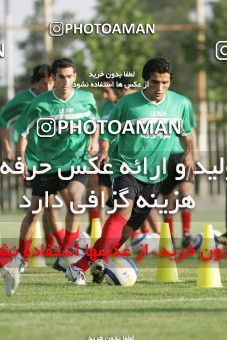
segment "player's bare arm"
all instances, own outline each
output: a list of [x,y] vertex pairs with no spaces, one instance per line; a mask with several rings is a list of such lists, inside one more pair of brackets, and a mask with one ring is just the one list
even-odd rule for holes
[[5,128],[0,127],[0,134],[2,143],[3,151],[3,158],[7,161],[14,161],[15,159],[14,154],[10,146],[9,142],[9,138],[7,129]]
[[92,136],[91,135],[90,144],[88,146],[87,151],[89,155],[94,156],[98,153],[99,149],[99,130],[98,128]]
[[196,133],[195,128],[192,128],[192,134],[193,150],[193,155],[195,163],[198,161],[199,156],[198,152],[197,137]]
[[191,135],[187,136],[182,136],[180,137],[180,141],[185,151],[183,158],[183,164],[185,165],[186,175],[186,180],[188,180],[191,174],[192,178],[194,178],[194,174],[195,164],[193,154],[193,140]]
[[108,154],[109,150],[109,141],[105,140],[101,140],[100,143],[100,152],[98,161],[98,165],[100,168],[101,163],[107,163],[109,160]]
[[19,138],[18,143],[18,156],[21,157],[21,161],[23,162],[24,166],[24,172],[22,176],[24,177],[22,178],[25,178],[27,174],[27,165],[25,159],[25,154],[27,146],[27,137],[25,137],[21,135]]

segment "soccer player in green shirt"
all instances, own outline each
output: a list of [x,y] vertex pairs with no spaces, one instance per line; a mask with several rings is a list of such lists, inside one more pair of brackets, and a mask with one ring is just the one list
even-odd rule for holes
[[[175,177],[178,175],[176,169],[177,165],[182,162],[184,151],[178,139],[171,153],[169,160],[168,167],[168,171],[169,175],[163,183],[161,190],[161,194],[168,199],[168,205],[166,208],[167,212],[174,210],[175,198],[176,198],[175,191],[177,190],[179,194],[179,199],[181,200],[191,194],[191,187],[193,182],[193,178],[191,176],[187,181],[184,177],[180,180],[176,180]],[[182,232],[182,248],[189,248],[191,241],[190,229],[191,219],[191,210],[187,208],[181,209]],[[193,152],[193,157],[196,162],[198,158],[197,143],[197,139],[195,130],[196,126],[195,112],[193,108],[191,103],[189,102],[190,123],[192,132]],[[174,218],[173,214],[168,213],[164,215],[164,222],[169,224],[170,231],[172,239],[174,243],[173,231],[174,223]]]
[[[110,195],[109,193],[111,189],[111,182],[110,178],[108,174],[93,174],[89,176],[87,188],[87,194],[90,194],[91,190],[94,190],[100,201],[100,195],[103,190],[106,200],[108,199]],[[102,120],[108,120],[110,112],[113,108],[115,103],[118,99],[117,95],[115,94],[114,89],[108,86],[109,87],[105,86],[101,88],[103,97],[105,100],[100,109],[100,116]],[[88,211],[89,221],[89,225],[87,229],[88,234],[91,234],[92,219],[96,218],[100,218],[102,224],[106,218],[105,209],[100,207],[95,208],[89,208]],[[105,74],[101,79],[102,83],[106,84],[111,81],[105,77]]]
[[[33,99],[42,93],[53,89],[54,83],[51,73],[51,66],[46,64],[41,64],[36,66],[33,70],[31,78],[31,88],[19,93],[11,100],[6,104],[0,113],[0,121],[1,133],[4,157],[8,162],[14,160],[14,155],[9,142],[8,130],[11,126],[14,130],[14,139],[17,144],[18,140],[18,134],[17,129],[20,129],[20,124],[24,124],[23,118],[26,109]],[[45,234],[46,243],[49,247],[53,246],[54,240],[55,236],[60,245],[64,236],[64,230],[59,221],[59,217],[56,210],[50,206],[56,202],[52,194],[49,198],[50,207],[44,209],[43,219],[43,223]],[[32,173],[32,165],[36,165],[37,159],[35,151],[36,147],[36,139],[34,134],[30,134],[28,137],[28,142],[25,157],[30,163],[29,172]],[[24,183],[27,186],[32,186],[32,181]],[[61,194],[65,198],[66,193],[62,191]]]
[[[20,251],[19,255],[3,266],[0,260],[1,272],[5,280],[5,289],[8,296],[13,295],[18,285],[19,277],[19,268],[21,264],[24,250],[29,250],[30,245],[30,241],[34,233],[33,226],[33,222],[38,220],[40,214],[34,214],[33,211],[39,210],[40,201],[44,201],[45,191],[49,195],[67,187],[67,196],[68,202],[66,216],[66,227],[62,250],[70,248],[74,245],[75,240],[78,236],[78,232],[80,220],[80,215],[74,214],[73,209],[79,209],[78,205],[80,204],[87,180],[87,174],[74,174],[72,179],[64,180],[59,178],[59,168],[64,177],[71,175],[71,166],[82,165],[88,166],[88,161],[89,155],[97,154],[98,148],[98,132],[91,136],[83,132],[75,131],[71,134],[66,130],[61,133],[54,133],[54,128],[62,118],[66,121],[71,121],[75,124],[97,118],[97,113],[96,104],[93,96],[90,92],[73,89],[73,85],[76,79],[76,67],[72,60],[68,59],[58,59],[52,65],[52,72],[55,82],[55,86],[54,90],[45,93],[34,99],[27,109],[20,127],[19,152],[25,167],[29,167],[29,160],[25,160],[25,154],[28,134],[35,134],[38,139],[36,146],[36,155],[38,160],[36,164],[37,171],[42,169],[40,164],[48,162],[51,167],[48,173],[42,174],[37,174],[33,181],[31,205],[25,217],[22,222],[20,236],[24,241],[24,247]],[[70,202],[74,203],[72,210]],[[46,134],[49,126],[49,135]],[[57,259],[55,268],[58,265]]]
[[[54,84],[52,79],[50,66],[46,64],[38,65],[33,69],[31,78],[31,82],[32,86],[27,90],[20,92],[4,106],[0,113],[0,134],[2,142],[3,150],[3,158],[9,161],[14,160],[14,154],[10,146],[9,142],[8,129],[11,127],[15,128],[15,124],[18,118],[23,114],[27,107],[34,98],[43,92],[45,92],[52,89]],[[35,155],[33,151],[34,147],[32,139],[26,151],[29,158],[34,159]],[[16,143],[18,140],[18,135],[16,131],[14,133],[14,139]]]
[[[119,99],[124,96],[135,92],[136,91],[134,87],[132,86],[133,82],[133,78],[122,76],[120,77],[115,77],[114,80],[114,85],[113,90]],[[151,227],[154,232],[159,233],[160,231],[160,223],[156,209],[152,209],[140,229],[142,233],[148,233],[151,231]],[[140,232],[137,230],[132,234],[131,239],[132,239],[137,236]],[[118,84],[122,84],[119,87]]]
[[[107,220],[103,228],[101,238],[95,243],[94,248],[97,252],[101,251],[105,254],[112,252],[115,247],[123,243],[132,232],[140,227],[150,212],[150,208],[139,208],[135,203],[140,195],[151,205],[159,193],[160,184],[167,176],[164,170],[157,179],[154,176],[158,166],[163,170],[163,157],[168,159],[176,139],[178,137],[174,131],[171,135],[158,134],[133,134],[127,131],[125,134],[119,133],[119,143],[111,150],[111,143],[114,139],[114,136],[107,132],[101,142],[101,153],[99,159],[99,163],[110,161],[113,167],[113,189],[117,194],[115,198],[119,204],[123,203],[120,197],[120,190],[127,188],[127,192],[124,196],[128,201],[128,207],[124,208],[118,207],[116,211]],[[187,178],[194,170],[194,162],[192,152],[192,142],[188,108],[188,99],[183,96],[168,90],[173,74],[173,70],[171,64],[164,58],[155,58],[148,61],[144,66],[142,74],[144,81],[148,81],[148,87],[142,91],[123,97],[116,105],[110,116],[110,120],[117,119],[121,122],[123,127],[128,121],[135,123],[139,120],[145,119],[158,123],[164,119],[167,124],[176,119],[181,120],[181,140],[185,150],[183,161],[186,170]],[[90,256],[86,255],[66,270],[66,277],[75,284],[82,285],[86,284],[84,272],[91,266],[91,261]],[[104,254],[100,260],[93,263],[91,270],[93,277],[93,282],[100,283],[104,277],[105,267],[103,260],[108,260]],[[120,169],[122,162],[125,162],[131,169],[136,170],[135,161],[139,161],[143,168],[143,161],[145,156],[147,160],[147,170],[134,175],[122,175]]]

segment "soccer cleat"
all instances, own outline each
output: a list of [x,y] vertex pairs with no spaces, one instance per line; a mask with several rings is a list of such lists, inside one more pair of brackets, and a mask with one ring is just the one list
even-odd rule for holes
[[54,263],[52,267],[57,270],[59,271],[66,272],[66,271],[69,267],[71,265],[77,262],[83,255],[83,251],[81,251],[81,253],[79,255],[67,256],[58,257],[56,261]]
[[175,238],[171,235],[171,238],[174,249],[176,245],[176,243]]
[[215,236],[214,234],[215,243],[216,242],[223,245],[227,245],[227,232],[219,236]]
[[186,248],[185,249],[191,246],[191,244],[192,240],[191,235],[183,234],[182,243],[182,248]]
[[19,284],[20,276],[20,269],[18,263],[14,257],[11,261],[1,268],[0,267],[0,272],[5,281],[5,292],[6,296],[12,296],[16,291]]
[[59,271],[66,272],[67,269],[61,264],[61,259],[59,256],[56,261],[54,263],[52,267],[54,268],[52,269],[55,269]]
[[83,271],[79,268],[75,266],[71,265],[66,271],[65,277],[70,281],[71,281],[76,285],[86,285],[85,279],[85,275]]
[[100,285],[102,282],[104,278],[105,272],[105,265],[103,260],[97,260],[91,265],[90,269],[92,277],[93,277],[92,282]]
[[91,223],[90,223],[87,228],[86,233],[89,235],[91,235],[91,227],[92,227]]
[[28,263],[23,261],[20,265],[19,270],[20,273],[24,273],[25,270],[28,265]]
[[19,253],[15,258],[15,262],[17,263],[17,267],[19,268],[19,273],[23,273],[28,265],[28,263],[23,260],[23,256]]

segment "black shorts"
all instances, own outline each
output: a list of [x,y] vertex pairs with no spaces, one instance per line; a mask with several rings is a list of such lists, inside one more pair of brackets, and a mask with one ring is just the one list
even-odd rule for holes
[[[30,180],[26,180],[25,178],[25,184],[26,188],[33,188],[33,183],[34,179]],[[30,178],[31,177],[33,173],[33,171],[32,170],[28,170],[28,174]]]
[[169,159],[168,166],[168,177],[164,180],[161,182],[160,193],[163,195],[167,195],[171,193],[178,185],[182,183],[187,182],[193,183],[195,181],[192,179],[192,175],[187,181],[185,177],[181,180],[176,180],[176,177],[179,177],[179,173],[177,173],[176,168],[178,164],[182,163],[182,160],[184,153],[177,153],[175,154],[171,154]]
[[[113,207],[113,199],[119,198],[119,191],[128,188],[128,193],[124,195],[125,198],[130,199],[135,202],[134,204],[131,215],[127,223],[130,227],[136,230],[140,228],[150,212],[151,208],[147,207],[143,208],[139,208],[137,205],[137,200],[141,195],[149,204],[153,204],[155,199],[158,197],[159,193],[160,183],[154,184],[149,184],[142,182],[138,180],[134,177],[130,175],[123,175],[114,179],[113,184],[113,196],[107,201],[107,205]],[[151,195],[155,195],[152,198]]]
[[99,185],[102,186],[106,187],[110,189],[112,188],[112,183],[111,178],[109,174],[99,174],[98,177]]
[[[98,177],[99,185],[101,185],[111,189],[112,187],[112,183],[111,178],[109,174],[98,174]],[[105,165],[101,164],[100,170],[103,170],[104,166]]]
[[[50,173],[52,174],[36,175],[36,176],[32,181],[32,195],[35,196],[43,197],[45,196],[45,192],[48,192],[48,196],[52,194],[56,194],[57,192],[67,188],[67,187],[71,181],[77,181],[83,184],[86,186],[88,179],[88,175],[86,174],[80,174],[74,175],[72,179],[68,180],[63,180],[58,177],[58,173]],[[68,172],[62,172],[62,175],[66,177],[71,175],[71,171],[66,171]]]

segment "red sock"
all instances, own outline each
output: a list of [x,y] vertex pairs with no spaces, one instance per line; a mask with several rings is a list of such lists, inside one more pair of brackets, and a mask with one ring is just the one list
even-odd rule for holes
[[169,224],[169,226],[171,237],[173,234],[173,217],[171,216],[165,216],[164,218],[164,222]]
[[[97,250],[103,250],[108,253],[112,251],[114,246],[118,244],[120,240],[122,235],[122,231],[127,222],[127,220],[122,217],[119,213],[115,213],[109,217],[105,223],[102,232],[101,238],[97,240],[93,247]],[[89,263],[91,260],[89,256],[86,255],[83,257],[77,262],[74,265],[85,271],[89,268]]]
[[[74,265],[79,268],[83,270],[85,272],[90,266],[91,259],[90,256],[86,255],[84,255],[80,260],[73,264]],[[97,240],[94,245],[92,249],[94,249],[99,250],[100,248],[100,240],[101,238]]]
[[188,235],[190,234],[190,230],[191,216],[191,211],[189,210],[185,210],[187,211],[181,211],[181,215],[183,230],[183,234],[187,234]]
[[100,239],[100,250],[103,250],[108,253],[109,252],[113,250],[113,246],[118,244],[120,240],[122,235],[122,231],[127,222],[128,221],[124,218],[118,213],[115,213],[109,217],[105,223],[102,231],[102,235]]
[[62,246],[63,249],[69,249],[73,247],[75,243],[75,241],[79,238],[80,230],[80,229],[79,226],[76,232],[69,232],[66,228],[65,233],[65,234]]
[[10,257],[0,257],[0,268],[1,268],[11,261],[13,259]]
[[[12,257],[10,256],[1,256],[0,259],[0,268],[4,266],[12,260]],[[4,249],[5,251],[4,246],[6,246],[8,251],[8,246],[9,245],[5,244],[0,248],[1,252],[2,250],[4,255]]]
[[145,226],[141,227],[141,231],[143,234],[147,234],[151,232],[151,229],[147,227],[143,227]]
[[20,238],[19,243],[19,248],[18,250],[19,252],[22,256],[24,261],[27,262],[28,262],[29,258],[30,249],[32,242],[32,240],[27,240]]
[[54,237],[56,238],[59,245],[60,246],[64,245],[63,244],[63,242],[65,235],[65,231],[63,228],[53,233]]
[[97,218],[99,218],[100,217],[99,212],[99,210],[97,209],[90,209],[88,210],[89,218],[89,222],[92,223],[92,219]]
[[54,244],[54,236],[52,232],[51,234],[47,235],[45,235],[45,238],[46,246],[51,248]]
[[149,223],[147,219],[146,219],[143,224],[144,225],[140,227],[142,228],[140,228],[142,233],[145,234],[147,234],[151,232],[150,224]]
[[137,236],[140,235],[140,231],[136,230],[138,231],[134,231],[131,236],[131,240]]

